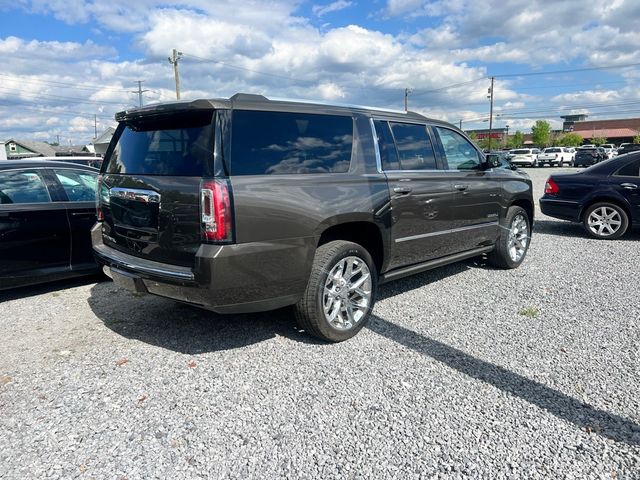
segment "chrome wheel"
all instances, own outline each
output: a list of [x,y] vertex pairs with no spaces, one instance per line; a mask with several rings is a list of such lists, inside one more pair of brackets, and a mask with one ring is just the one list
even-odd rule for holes
[[588,221],[588,227],[594,235],[606,237],[613,235],[622,227],[622,219],[620,213],[614,208],[607,206],[602,206],[595,209],[589,214]]
[[371,273],[365,261],[357,256],[350,256],[340,260],[330,271],[324,284],[322,303],[325,317],[331,326],[339,330],[348,330],[354,327],[358,322],[364,318],[371,303],[372,283]]
[[523,214],[517,214],[512,220],[509,232],[508,245],[508,252],[510,257],[513,262],[519,262],[523,257],[526,252],[529,236],[529,231],[527,221]]

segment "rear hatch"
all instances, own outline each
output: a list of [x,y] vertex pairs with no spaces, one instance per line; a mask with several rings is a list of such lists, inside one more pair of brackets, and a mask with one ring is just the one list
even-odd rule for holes
[[597,157],[597,150],[595,149],[584,149],[582,150],[578,150],[576,153],[576,157],[575,155],[576,160],[588,159],[590,161]]
[[214,138],[212,122],[215,111],[210,107],[184,110],[151,110],[148,114],[119,114],[120,123],[108,151],[101,171],[99,204],[103,217],[103,240],[105,244],[126,253],[150,260],[182,266],[193,266],[196,252],[201,244],[200,185],[202,177],[213,177]]

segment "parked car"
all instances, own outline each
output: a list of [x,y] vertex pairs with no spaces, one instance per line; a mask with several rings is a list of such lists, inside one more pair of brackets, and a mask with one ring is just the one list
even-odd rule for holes
[[92,231],[94,251],[107,274],[118,284],[137,292],[159,295],[222,313],[262,311],[291,305],[303,330],[328,341],[342,341],[355,335],[366,322],[374,304],[377,284],[482,254],[500,268],[515,268],[521,264],[528,249],[534,212],[531,180],[509,169],[493,169],[469,139],[453,125],[414,113],[271,100],[257,95],[237,94],[230,98],[145,107],[117,114],[119,124],[106,155],[99,180],[98,223]]
[[621,237],[632,224],[640,224],[640,151],[594,165],[578,173],[552,175],[546,183],[544,196],[540,200],[541,211],[546,215],[574,222],[581,222],[589,236],[600,239],[613,239]]
[[640,150],[640,144],[626,143],[625,144],[621,144],[621,146],[618,150],[618,155],[622,155],[628,153]]
[[102,161],[102,157],[90,156],[57,156],[53,157],[38,157],[38,160],[45,160],[52,161],[65,162],[89,166],[98,169],[101,167]]
[[566,150],[570,153],[571,157],[571,166],[575,165],[574,164],[576,153],[576,148],[572,147],[567,147]]
[[604,144],[599,147],[603,148],[608,159],[612,158],[618,154],[618,152],[614,144]]
[[578,167],[587,166],[593,165],[597,163],[607,159],[607,156],[603,148],[597,147],[581,147],[577,149],[577,150],[574,162],[574,166]]
[[518,168],[511,164],[510,159],[511,157],[508,151],[503,151],[492,151],[485,154],[488,164],[495,168],[508,168],[513,169]]
[[92,251],[90,231],[96,220],[96,182],[99,171],[94,168],[60,162],[24,159],[0,162],[0,289],[15,287],[96,272],[97,268]]
[[570,152],[566,148],[562,147],[546,147],[538,156],[538,165],[543,166],[544,164],[548,164],[552,166],[558,166],[562,167],[566,164],[572,165],[572,156]]
[[541,153],[539,149],[535,148],[523,148],[517,149],[510,150],[510,162],[517,166],[527,166],[534,167],[538,166],[538,155]]
[[577,148],[594,148],[598,147],[594,144],[585,144],[580,147]]

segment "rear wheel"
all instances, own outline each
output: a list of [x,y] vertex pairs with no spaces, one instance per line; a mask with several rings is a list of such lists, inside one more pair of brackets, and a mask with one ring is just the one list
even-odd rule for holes
[[491,264],[500,268],[510,269],[516,268],[521,264],[525,257],[529,247],[531,230],[530,223],[527,213],[522,207],[517,206],[513,206],[508,209],[507,214],[501,224],[501,232],[494,250],[488,254],[488,259]]
[[367,322],[374,304],[377,281],[377,273],[371,257],[367,250],[355,243],[340,240],[321,245],[316,251],[309,282],[302,298],[295,307],[296,316],[299,326],[311,335],[327,341],[338,342],[346,340],[357,334]]
[[621,237],[627,230],[629,223],[628,215],[622,208],[615,204],[607,202],[600,202],[589,207],[585,212],[583,218],[583,225],[586,231],[591,237],[599,239],[615,239]]

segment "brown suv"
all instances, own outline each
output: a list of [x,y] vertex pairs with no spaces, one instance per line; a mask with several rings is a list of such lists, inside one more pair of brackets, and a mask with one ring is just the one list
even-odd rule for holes
[[98,221],[92,232],[95,256],[114,281],[134,291],[159,295],[224,313],[259,311],[294,305],[302,328],[325,340],[340,341],[355,335],[364,325],[374,304],[377,284],[485,253],[496,266],[516,268],[526,256],[533,219],[532,187],[525,173],[491,166],[465,135],[452,125],[411,113],[283,101],[271,101],[262,96],[239,94],[229,99],[204,100],[147,107],[117,114],[119,126],[108,149],[99,180]]

